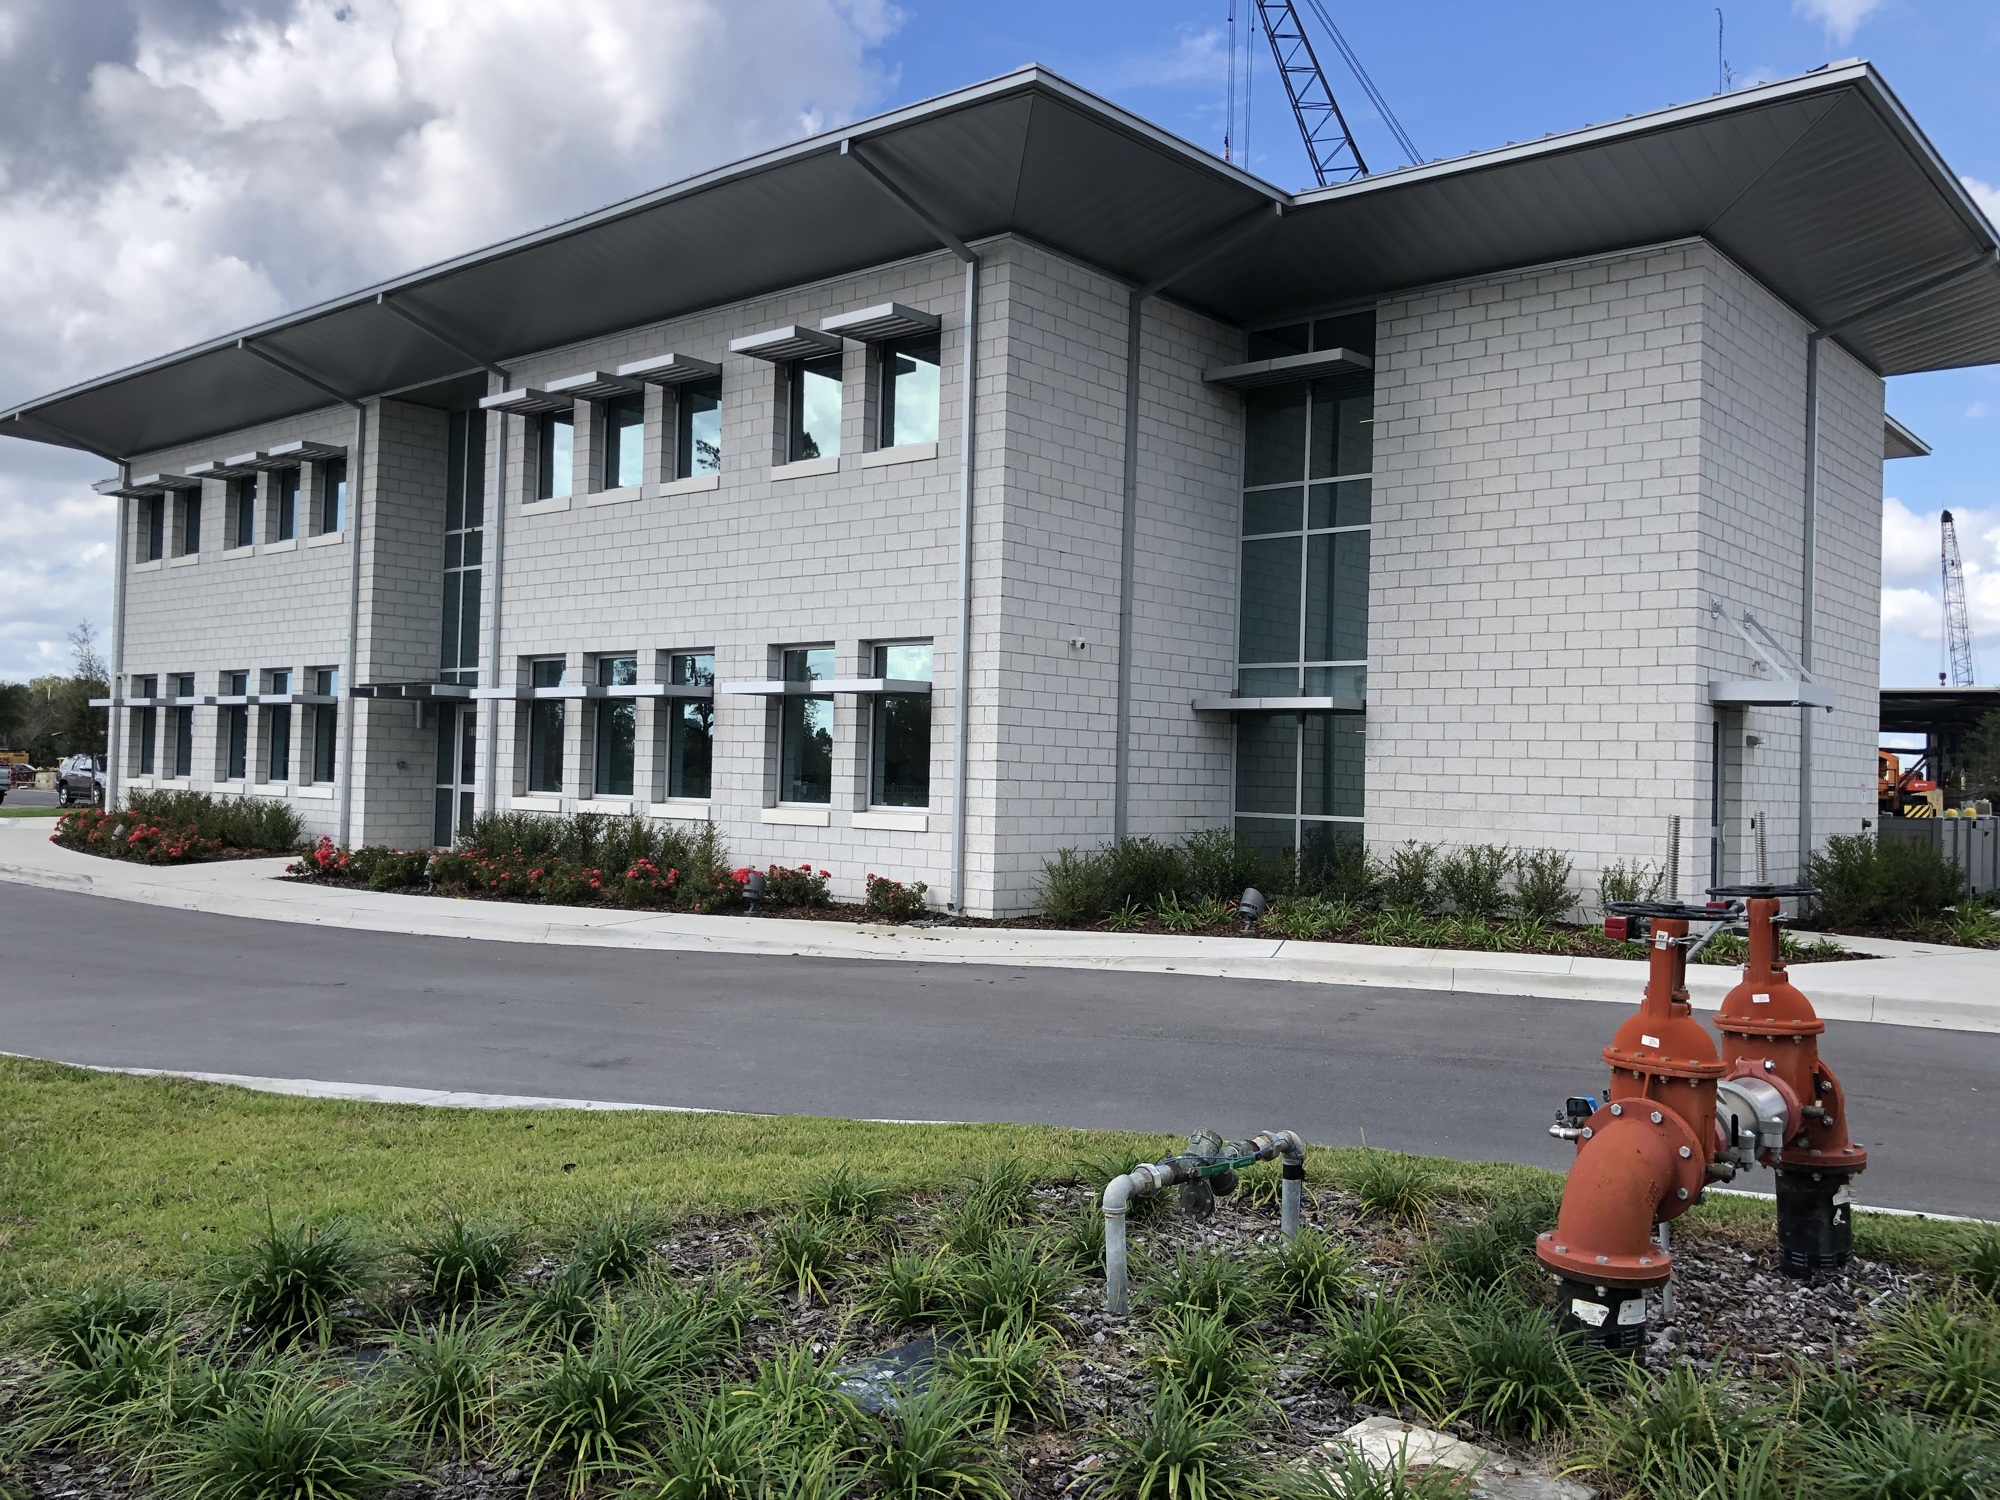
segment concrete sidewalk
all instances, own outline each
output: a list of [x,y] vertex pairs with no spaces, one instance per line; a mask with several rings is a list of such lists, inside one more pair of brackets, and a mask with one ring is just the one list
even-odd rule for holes
[[[0,821],[0,880],[213,914],[412,935],[573,946],[1070,968],[1407,988],[1471,995],[1512,995],[1634,1004],[1644,984],[1644,961],[1395,948],[1320,942],[980,928],[914,927],[557,907],[335,889],[281,880],[285,860],[245,860],[156,868],[75,853],[49,843],[47,825],[31,820]],[[1826,1019],[2000,1033],[2000,953],[1856,939],[1850,945],[1884,957],[1800,966],[1795,975]],[[1689,974],[1695,1008],[1712,1011],[1738,979],[1736,968],[1697,966]]]

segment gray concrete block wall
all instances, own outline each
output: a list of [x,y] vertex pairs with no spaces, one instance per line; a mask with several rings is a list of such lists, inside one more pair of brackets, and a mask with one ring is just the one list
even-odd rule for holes
[[1701,404],[1701,252],[1684,246],[1469,283],[1386,302],[1378,311],[1373,564],[1370,609],[1367,839],[1380,852],[1406,839],[1562,848],[1574,855],[1583,887],[1610,861],[1660,857],[1665,814],[1694,819],[1708,753],[1693,679]]
[[[246,671],[256,692],[272,668],[289,670],[296,690],[310,690],[312,668],[341,665],[346,637],[349,555],[346,536],[314,537],[311,480],[302,487],[296,537],[290,544],[273,540],[267,490],[260,485],[259,541],[250,549],[226,548],[224,482],[205,482],[200,550],[193,564],[174,562],[172,536],[162,562],[127,564],[123,690],[135,675],[157,676],[164,693],[172,676],[193,672],[199,694],[215,695],[223,671]],[[196,709],[192,788],[219,793],[285,796],[300,812],[309,835],[338,834],[333,788],[303,784],[310,765],[306,712],[292,710],[292,781],[283,787],[259,780],[262,717],[253,711],[250,777],[241,783],[224,783],[218,776],[217,708]],[[132,472],[181,471],[191,465],[303,439],[347,448],[354,438],[354,414],[346,408],[331,408],[192,444],[133,457]],[[123,502],[123,524],[131,527],[126,556],[136,560],[140,506]],[[166,738],[168,714],[160,712],[158,734]],[[137,777],[127,787],[144,787],[147,780]]]

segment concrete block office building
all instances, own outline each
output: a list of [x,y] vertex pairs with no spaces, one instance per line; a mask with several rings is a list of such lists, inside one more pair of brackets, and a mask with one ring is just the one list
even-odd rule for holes
[[2000,275],[1995,233],[1871,67],[1859,62],[1618,123],[1300,194],[1283,192],[1036,68],[785,148],[0,414],[0,433],[94,450],[119,465],[112,788],[195,787],[291,799],[311,831],[353,842],[442,843],[485,808],[713,821],[741,861],[812,862],[852,896],[868,871],[929,883],[935,901],[981,915],[1024,911],[1055,848],[1229,825],[1272,849],[1494,840],[1573,851],[1583,878],[1609,859],[1659,856],[1667,814],[1684,818],[1691,876],[1746,874],[1748,818],[1763,813],[1778,876],[1813,842],[1872,817],[1882,461],[1922,447],[1884,414],[1884,375],[2000,360]]

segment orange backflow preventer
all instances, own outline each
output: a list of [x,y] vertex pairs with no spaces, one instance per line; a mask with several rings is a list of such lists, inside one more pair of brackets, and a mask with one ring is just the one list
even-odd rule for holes
[[1826,1029],[1807,997],[1791,983],[1779,953],[1777,920],[1780,904],[1775,897],[1752,896],[1748,901],[1749,951],[1742,981],[1730,991],[1716,1017],[1726,1077],[1753,1077],[1774,1085],[1786,1101],[1790,1124],[1783,1150],[1761,1154],[1766,1164],[1779,1169],[1855,1174],[1865,1168],[1868,1154],[1848,1136],[1844,1096],[1836,1074],[1819,1056],[1817,1039]]
[[1541,1263],[1565,1278],[1615,1287],[1644,1289],[1671,1278],[1671,1255],[1652,1241],[1653,1227],[1692,1208],[1705,1183],[1715,1129],[1715,1082],[1726,1070],[1710,1035],[1692,1015],[1685,983],[1688,923],[1684,918],[1654,918],[1646,994],[1637,1013],[1621,1026],[1603,1056],[1612,1069],[1608,1100],[1587,1121],[1565,1189],[1556,1230],[1539,1235],[1536,1251]]

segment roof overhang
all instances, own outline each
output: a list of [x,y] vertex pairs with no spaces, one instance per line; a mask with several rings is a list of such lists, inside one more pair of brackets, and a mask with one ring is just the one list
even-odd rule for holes
[[1933,451],[1929,445],[1898,419],[1885,413],[1883,457],[1885,461],[1902,458],[1929,456]]
[[1609,124],[1292,196],[1035,66],[795,144],[1,412],[0,432],[127,458],[323,408],[336,399],[484,392],[485,371],[551,349],[938,250],[939,238],[884,190],[879,171],[922,206],[933,225],[966,242],[1013,232],[1237,325],[1256,325],[1452,280],[1693,237],[1707,238],[1882,375],[2000,361],[2000,238],[1873,69],[1859,62]]

